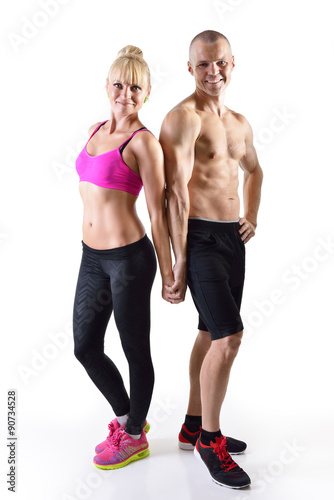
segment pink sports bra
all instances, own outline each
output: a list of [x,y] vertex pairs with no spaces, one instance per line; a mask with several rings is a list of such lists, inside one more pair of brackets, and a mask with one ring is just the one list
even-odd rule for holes
[[108,121],[108,119],[97,126],[89,138],[86,144],[76,160],[76,170],[79,176],[79,181],[86,181],[101,187],[121,190],[137,196],[140,192],[143,185],[140,176],[128,167],[123,160],[122,155],[123,150],[134,135],[140,131],[149,131],[144,127],[136,131],[125,141],[118,148],[96,156],[92,156],[87,152],[86,147],[90,139],[96,133],[100,127]]

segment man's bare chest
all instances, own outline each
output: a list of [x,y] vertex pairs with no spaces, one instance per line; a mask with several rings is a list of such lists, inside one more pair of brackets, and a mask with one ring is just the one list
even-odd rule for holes
[[231,160],[238,161],[245,155],[246,149],[244,133],[242,127],[234,120],[221,120],[217,117],[202,117],[201,123],[202,121],[201,131],[195,145],[195,156],[198,161],[203,162],[211,160],[219,160],[226,161]]

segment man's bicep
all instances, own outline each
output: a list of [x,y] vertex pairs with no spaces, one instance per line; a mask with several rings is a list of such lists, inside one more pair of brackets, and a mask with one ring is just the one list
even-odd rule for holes
[[178,145],[171,148],[169,147],[164,150],[164,156],[167,188],[186,187],[191,177],[194,163],[194,152],[189,147],[185,147],[181,145]]
[[254,147],[255,146],[249,146],[247,149],[246,153],[241,159],[239,163],[240,166],[243,171],[248,173],[252,173],[256,168],[260,166],[256,151]]
[[177,182],[184,182],[188,183],[191,177],[194,161],[195,144],[197,136],[197,131],[191,119],[183,114],[177,113],[173,113],[170,117],[168,114],[162,126],[160,136],[160,140],[164,153],[167,184],[171,185]]
[[253,139],[253,132],[251,126],[245,118],[245,140],[246,150],[245,155],[241,158],[239,163],[241,168],[245,172],[250,173],[259,166],[259,163],[256,151],[254,146]]

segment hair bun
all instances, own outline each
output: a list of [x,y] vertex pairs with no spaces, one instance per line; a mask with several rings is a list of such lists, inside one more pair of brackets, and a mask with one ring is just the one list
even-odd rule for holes
[[142,50],[135,46],[131,45],[127,45],[118,52],[118,57],[127,56],[127,57],[136,56],[142,58],[143,58],[143,54]]

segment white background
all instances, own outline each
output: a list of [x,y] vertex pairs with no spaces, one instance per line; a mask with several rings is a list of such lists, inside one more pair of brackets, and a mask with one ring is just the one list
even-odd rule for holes
[[[119,2],[75,0],[48,2],[48,15],[42,0],[7,2],[2,17],[0,252],[1,272],[1,431],[0,448],[1,492],[7,493],[8,452],[7,443],[7,390],[17,390],[17,499],[55,500],[129,498],[161,499],[248,498],[265,500],[328,497],[333,489],[333,295],[332,291],[334,255],[332,146],[333,142],[333,27],[329,1],[199,0],[156,2],[152,0]],[[107,72],[119,49],[128,44],[140,46],[152,71],[153,91],[140,116],[157,137],[165,112],[193,91],[193,81],[186,68],[190,39],[205,28],[223,32],[231,42],[236,64],[225,104],[246,116],[253,128],[257,150],[264,173],[263,193],[256,236],[247,246],[247,271],[242,314],[246,326],[243,344],[235,364],[221,416],[222,432],[247,441],[249,450],[237,460],[253,479],[252,489],[238,492],[216,486],[192,454],[177,450],[177,435],[186,410],[188,386],[188,361],[197,326],[197,316],[189,294],[184,304],[173,307],[160,299],[160,275],[156,278],[152,294],[152,350],[157,379],[151,408],[150,457],[113,473],[100,473],[92,464],[94,446],[105,437],[112,413],[74,356],[71,325],[73,299],[81,255],[82,208],[73,161],[85,142],[89,126],[110,116],[104,85]],[[112,319],[107,332],[106,349],[127,379],[127,367]],[[142,192],[137,208],[150,236],[149,222]]]

